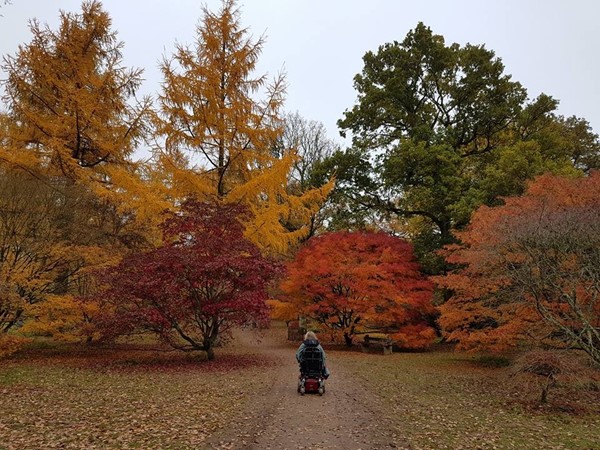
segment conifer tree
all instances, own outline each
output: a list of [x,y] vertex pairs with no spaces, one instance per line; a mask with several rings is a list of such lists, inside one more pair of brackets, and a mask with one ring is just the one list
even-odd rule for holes
[[80,294],[92,268],[118,260],[122,254],[146,246],[165,203],[159,201],[147,179],[141,176],[142,165],[133,162],[133,152],[144,137],[150,105],[149,98],[133,107],[135,92],[141,82],[141,69],[126,69],[122,63],[122,44],[112,29],[110,16],[98,1],[85,1],[79,13],[61,12],[59,26],[53,29],[34,20],[30,21],[31,41],[20,46],[14,55],[5,56],[2,66],[8,77],[3,83],[4,110],[0,115],[0,274],[3,281],[0,290],[0,328],[11,331],[25,324],[23,331],[66,336],[78,327],[82,311],[73,300],[73,294]]
[[[265,76],[253,75],[264,41],[262,37],[254,41],[240,22],[240,13],[234,0],[225,0],[219,12],[215,14],[206,8],[193,47],[178,45],[172,58],[164,60],[161,66],[164,78],[159,102],[160,116],[157,129],[164,140],[164,146],[159,153],[158,161],[173,198],[184,198],[191,194],[207,198],[214,197],[224,202],[246,204],[254,218],[246,224],[246,235],[263,249],[282,253],[309,231],[306,225],[323,200],[330,187],[331,182],[320,189],[313,189],[296,196],[287,191],[287,180],[296,156],[294,152],[288,151],[278,158],[272,151],[283,126],[280,111],[284,100],[285,80],[280,74],[270,84]],[[288,229],[290,221],[296,224],[293,230]],[[257,97],[262,94],[266,97],[260,101]]]
[[30,22],[32,41],[21,46],[14,56],[5,56],[2,67],[7,74],[3,98],[7,111],[2,121],[4,138],[0,150],[0,161],[10,169],[18,169],[41,176],[60,177],[88,186],[98,194],[114,202],[126,201],[124,208],[136,207],[132,202],[148,206],[154,204],[147,196],[152,190],[146,190],[139,173],[140,167],[131,159],[137,146],[145,136],[150,107],[150,98],[145,99],[135,105],[135,93],[141,83],[142,69],[128,69],[122,65],[122,43],[111,28],[111,19],[98,0],[84,1],[80,14],[61,11],[59,28],[55,30],[34,20]]

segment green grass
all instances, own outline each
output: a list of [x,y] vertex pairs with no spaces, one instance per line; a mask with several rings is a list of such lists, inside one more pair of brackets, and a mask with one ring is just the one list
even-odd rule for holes
[[600,449],[600,396],[591,392],[580,392],[580,400],[577,393],[557,391],[551,394],[553,403],[541,409],[535,403],[538,393],[533,389],[525,389],[510,377],[507,369],[496,367],[506,364],[493,362],[494,368],[484,367],[478,359],[469,360],[451,353],[418,353],[395,354],[387,356],[339,353],[334,358],[364,380],[364,386],[379,397],[394,419],[399,433],[407,438],[414,449],[582,449]]

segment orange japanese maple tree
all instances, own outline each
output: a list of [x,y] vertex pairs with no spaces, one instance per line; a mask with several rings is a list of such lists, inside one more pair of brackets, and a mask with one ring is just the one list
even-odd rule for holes
[[347,345],[351,345],[355,334],[375,329],[389,332],[398,344],[406,348],[422,348],[431,343],[436,333],[432,326],[436,312],[432,302],[432,283],[423,276],[413,254],[412,246],[404,240],[379,232],[335,232],[313,238],[297,255],[294,261],[289,264],[287,277],[280,285],[287,301],[295,306],[298,313],[314,320],[330,331],[334,338],[343,338]]
[[570,179],[546,174],[533,182],[523,196],[505,199],[505,205],[493,208],[481,207],[473,217],[469,228],[458,235],[463,244],[446,248],[447,260],[462,268],[444,277],[438,277],[436,281],[455,292],[453,297],[442,306],[441,324],[448,338],[466,349],[481,349],[502,350],[525,342],[577,347],[587,352],[594,361],[600,362],[600,173],[595,172],[588,177]]
[[240,205],[204,202],[187,199],[178,213],[170,213],[162,227],[166,244],[150,252],[134,254],[125,258],[117,265],[105,272],[102,277],[105,287],[95,298],[103,304],[104,316],[99,323],[106,336],[114,336],[140,330],[147,330],[157,334],[172,347],[185,351],[204,350],[210,359],[214,359],[214,345],[217,338],[224,335],[234,326],[268,320],[267,285],[282,270],[280,265],[262,256],[258,248],[244,237],[242,222],[248,210]]

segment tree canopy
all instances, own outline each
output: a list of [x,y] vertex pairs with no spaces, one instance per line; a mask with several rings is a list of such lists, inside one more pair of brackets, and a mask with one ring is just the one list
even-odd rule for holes
[[[297,254],[295,260],[288,265],[288,273],[281,285],[285,302],[292,305],[297,313],[311,318],[331,333],[334,338],[342,338],[350,346],[355,334],[374,330],[390,332],[398,344],[406,348],[421,348],[430,344],[436,335],[432,326],[436,313],[432,303],[432,285],[420,272],[420,268],[414,259],[411,245],[404,240],[381,233],[359,232],[336,232],[318,236],[310,240]],[[285,303],[277,307],[286,307]]]
[[[557,115],[558,101],[545,93],[531,98],[524,87],[507,72],[499,56],[483,45],[448,43],[421,22],[400,41],[386,43],[364,55],[362,71],[353,79],[358,99],[337,124],[353,142],[344,151],[327,138],[323,125],[283,111],[286,87],[285,77],[256,74],[265,41],[243,28],[237,0],[223,0],[217,12],[205,7],[192,44],[180,44],[159,63],[163,78],[156,100],[136,98],[144,72],[124,65],[123,48],[109,16],[98,0],[85,0],[79,12],[61,12],[57,28],[31,20],[31,40],[3,58],[2,105],[0,109],[0,338],[11,352],[16,344],[5,337],[14,331],[64,338],[109,336],[149,328],[175,347],[205,351],[212,357],[215,340],[231,326],[265,319],[267,285],[282,269],[267,256],[291,260],[276,312],[278,317],[305,315],[348,344],[356,334],[377,329],[391,334],[401,347],[424,348],[436,335],[438,310],[432,304],[432,285],[423,274],[447,275],[436,280],[443,289],[442,325],[448,338],[467,348],[503,348],[531,341],[582,348],[598,361],[597,240],[599,139],[584,119]],[[147,161],[134,159],[139,150],[152,152]],[[159,226],[164,210],[169,218]]]
[[5,135],[0,153],[0,161],[22,170],[67,178],[93,187],[99,194],[107,195],[119,189],[136,187],[136,167],[130,158],[145,134],[145,125],[150,106],[149,98],[132,107],[135,93],[141,82],[142,69],[128,69],[122,66],[122,43],[111,29],[111,18],[98,1],[83,2],[81,14],[61,12],[59,29],[55,30],[34,20],[29,24],[33,37],[30,43],[21,46],[15,56],[5,56],[3,66],[7,74],[3,99],[7,107]]
[[352,148],[335,153],[322,167],[322,175],[335,173],[338,182],[333,197],[338,199],[340,220],[332,219],[332,224],[379,227],[385,219],[394,222],[404,234],[414,239],[417,253],[430,272],[444,271],[443,263],[432,256],[435,249],[452,241],[452,230],[463,228],[469,221],[471,213],[481,204],[498,204],[500,196],[522,194],[527,180],[548,171],[559,174],[571,174],[596,167],[600,148],[597,135],[593,134],[585,120],[574,118],[565,119],[555,114],[557,101],[544,94],[531,101],[524,87],[507,74],[501,59],[483,45],[447,45],[442,37],[421,23],[402,41],[384,44],[375,52],[365,53],[363,71],[353,79],[358,94],[356,103],[338,123],[343,133],[351,133]]
[[256,246],[244,238],[242,220],[247,212],[243,206],[208,203],[187,199],[179,212],[169,214],[162,226],[165,244],[152,251],[130,255],[103,273],[104,287],[93,299],[103,305],[103,315],[99,320],[105,336],[116,336],[136,330],[148,330],[154,332],[170,345],[181,350],[206,350],[209,360],[214,358],[214,344],[219,336],[223,337],[232,326],[264,323],[268,319],[267,284],[282,271],[279,265],[263,257]]
[[164,80],[159,98],[160,116],[158,122],[158,130],[164,138],[164,146],[157,155],[172,197],[182,198],[189,194],[208,197],[216,197],[227,202],[240,202],[248,206],[252,214],[252,222],[247,224],[247,235],[262,248],[276,252],[284,252],[309,232],[310,219],[320,206],[331,187],[331,183],[323,182],[324,187],[292,193],[288,191],[288,177],[297,159],[296,153],[287,148],[277,156],[273,150],[282,133],[284,124],[281,113],[285,90],[284,76],[278,76],[269,84],[265,75],[255,76],[254,71],[263,46],[263,39],[254,40],[241,25],[239,11],[234,0],[225,0],[219,12],[215,13],[204,7],[204,16],[198,28],[193,48],[178,44],[175,54],[161,64]]
[[600,269],[600,173],[594,171],[590,176],[572,179],[547,175],[541,177],[531,184],[523,196],[507,198],[504,205],[491,208],[483,206],[477,210],[468,228],[458,234],[462,244],[446,248],[448,261],[461,267],[457,272],[436,278],[438,282],[453,291],[453,297],[441,307],[442,314],[440,322],[449,340],[459,342],[462,348],[483,348],[501,350],[522,344],[572,346],[585,350],[595,362],[600,362]]

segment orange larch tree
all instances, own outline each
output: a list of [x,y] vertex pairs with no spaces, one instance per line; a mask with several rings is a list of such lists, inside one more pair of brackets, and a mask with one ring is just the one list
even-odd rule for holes
[[148,174],[148,166],[134,159],[134,152],[148,136],[151,114],[151,98],[137,100],[136,93],[142,82],[142,69],[128,69],[123,64],[122,51],[124,44],[113,29],[110,16],[97,0],[84,1],[78,13],[61,11],[58,29],[54,29],[35,20],[30,21],[31,41],[20,46],[16,54],[4,56],[2,68],[8,76],[2,82],[5,111],[0,116],[0,164],[8,170],[16,170],[28,173],[38,179],[63,179],[68,183],[77,184],[90,191],[103,203],[108,202],[121,214],[121,220],[136,232],[143,231],[150,239],[159,238],[159,233],[152,234],[158,214],[169,205],[156,194],[160,191]]
[[3,57],[2,67],[7,77],[1,82],[3,110],[0,114],[0,180],[2,218],[0,222],[0,315],[4,315],[7,304],[14,313],[8,323],[13,330],[25,322],[24,332],[66,335],[65,328],[71,328],[72,318],[81,312],[73,299],[87,283],[90,269],[111,262],[127,251],[146,245],[160,235],[152,228],[167,203],[159,200],[143,172],[143,164],[133,161],[133,153],[145,138],[150,113],[150,99],[136,100],[135,93],[142,81],[140,69],[129,69],[123,65],[122,43],[111,26],[111,19],[98,0],[84,1],[79,12],[61,12],[58,27],[54,29],[35,20],[30,21],[31,41],[20,46],[16,54]]
[[433,326],[436,310],[432,303],[432,283],[423,276],[413,254],[412,246],[404,240],[383,233],[363,232],[335,232],[312,238],[289,265],[287,277],[281,285],[285,301],[294,305],[297,312],[314,320],[330,331],[334,338],[343,339],[347,345],[351,345],[355,334],[377,330],[391,333],[398,345],[407,348],[423,348],[430,344],[436,335]]
[[149,97],[134,105],[135,93],[142,81],[141,69],[128,69],[122,65],[122,43],[111,28],[111,19],[98,0],[83,2],[81,13],[60,12],[60,26],[55,30],[32,19],[30,26],[32,41],[21,46],[15,56],[5,55],[2,66],[8,77],[3,83],[5,92],[3,98],[7,108],[4,145],[0,149],[0,160],[9,167],[56,177],[63,177],[90,186],[99,195],[121,198],[123,192],[135,191],[127,200],[139,199],[145,193],[132,157],[137,145],[145,136],[150,107]]
[[240,22],[240,13],[234,0],[223,0],[221,9],[216,14],[204,7],[204,16],[197,29],[196,40],[192,47],[178,45],[174,55],[161,64],[164,79],[159,99],[157,170],[162,176],[170,198],[177,200],[191,195],[207,199],[217,198],[226,203],[242,203],[252,212],[252,219],[246,225],[246,235],[264,250],[283,253],[310,232],[310,221],[331,188],[332,182],[319,189],[309,189],[297,195],[288,191],[288,178],[298,155],[289,149],[279,155],[275,147],[283,129],[281,110],[285,95],[285,81],[283,76],[276,77],[270,84],[264,75],[258,76],[253,74],[264,43],[263,38],[254,41]]
[[507,198],[504,205],[495,208],[481,207],[474,216],[468,229],[457,234],[463,245],[448,246],[445,251],[449,262],[461,267],[453,273],[435,280],[454,292],[452,298],[442,306],[440,322],[449,340],[459,342],[461,348],[502,350],[523,344],[570,346],[585,350],[595,362],[600,362],[600,173],[593,172],[589,177],[569,178],[546,175],[535,180],[523,196]]

